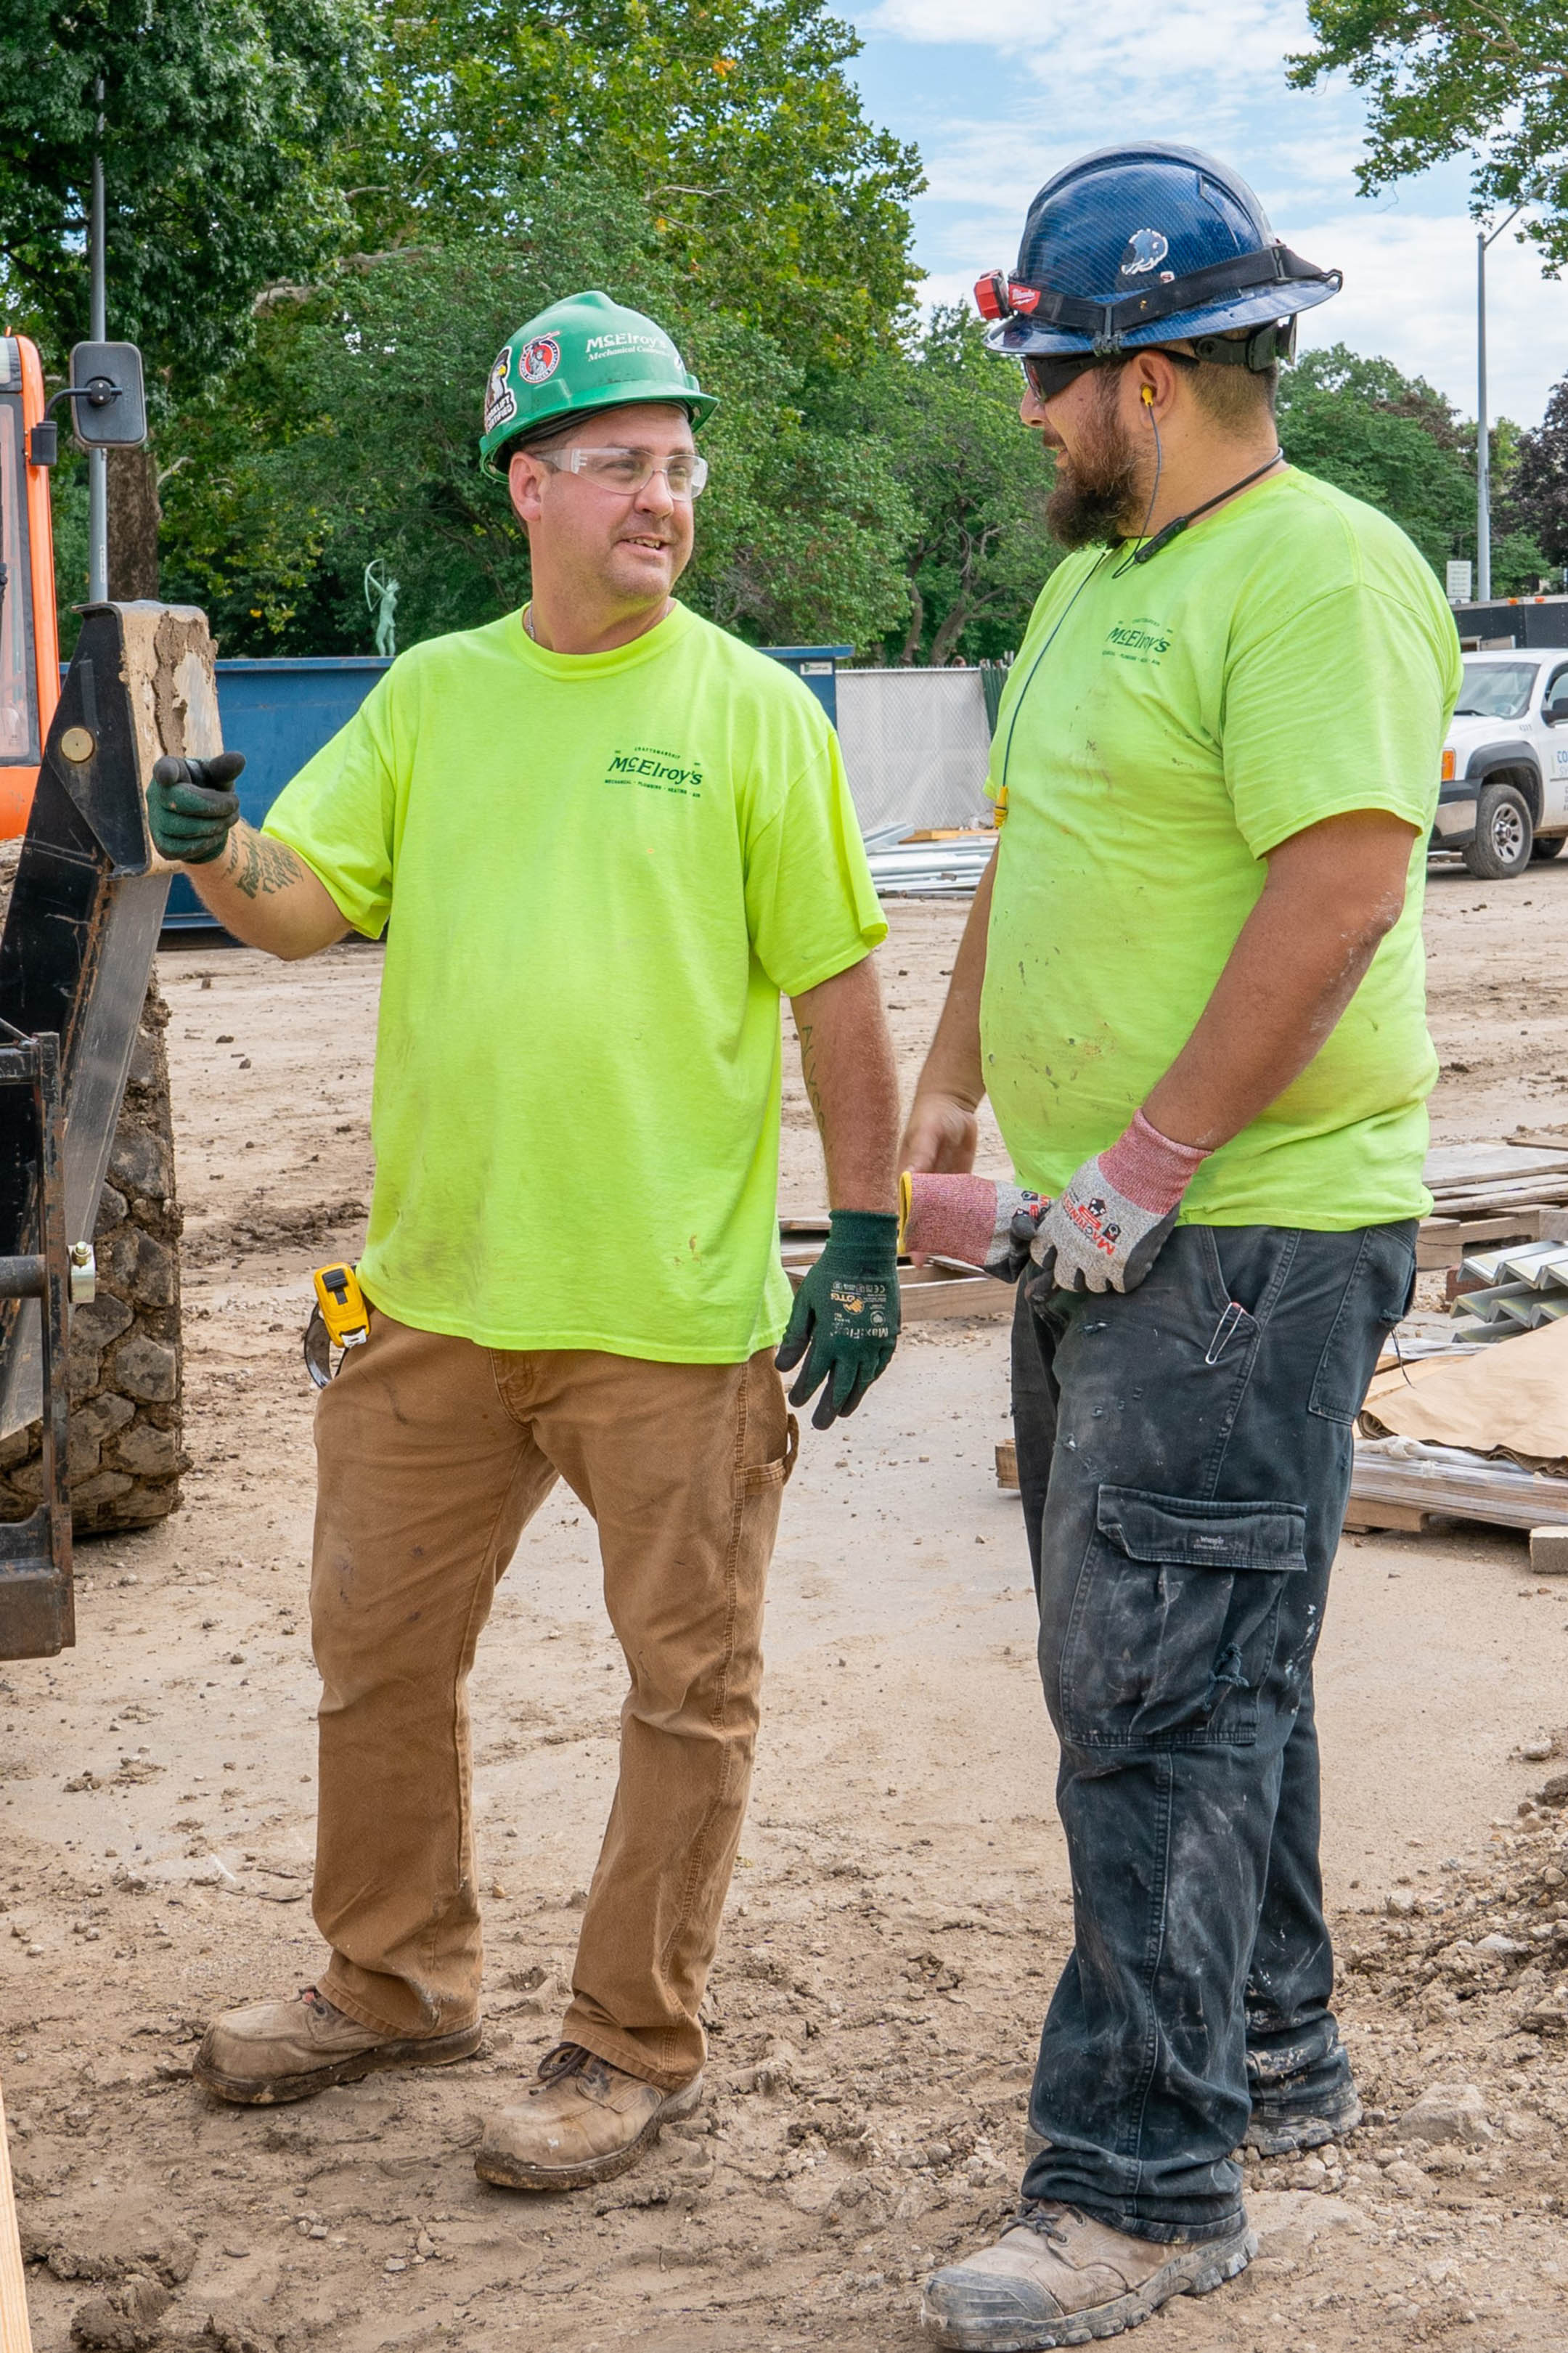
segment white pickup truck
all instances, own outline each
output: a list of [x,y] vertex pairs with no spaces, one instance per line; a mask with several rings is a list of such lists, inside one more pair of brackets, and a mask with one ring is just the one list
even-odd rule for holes
[[1443,753],[1439,801],[1430,845],[1433,849],[1458,850],[1473,874],[1487,880],[1514,879],[1534,860],[1555,858],[1568,840],[1568,651],[1567,648],[1469,652],[1463,659],[1464,681]]

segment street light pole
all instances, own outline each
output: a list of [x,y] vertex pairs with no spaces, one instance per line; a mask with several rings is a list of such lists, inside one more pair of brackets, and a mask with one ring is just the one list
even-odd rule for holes
[[[106,340],[105,197],[102,156],[104,83],[100,76],[95,82],[94,96],[99,110],[92,167],[89,226],[89,336],[95,343]],[[89,565],[88,602],[104,602],[108,596],[108,516],[107,451],[101,447],[89,450]]]
[[1491,599],[1490,468],[1488,405],[1486,325],[1486,254],[1490,244],[1508,227],[1524,207],[1518,205],[1492,231],[1478,230],[1477,330],[1478,370],[1477,527],[1477,600],[1484,605]]

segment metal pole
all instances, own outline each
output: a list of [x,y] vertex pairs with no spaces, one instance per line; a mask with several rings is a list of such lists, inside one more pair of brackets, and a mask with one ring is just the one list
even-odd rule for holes
[[1477,602],[1487,603],[1491,598],[1490,469],[1488,403],[1486,326],[1486,252],[1525,207],[1518,205],[1489,233],[1483,228],[1478,231],[1477,331],[1478,367],[1477,530]]
[[[89,226],[89,339],[99,343],[106,339],[105,196],[101,146],[104,125],[102,110],[105,86],[100,76],[95,82],[94,95],[98,106],[97,142],[93,156]],[[107,450],[100,448],[89,451],[89,602],[105,602],[109,594]]]
[[1488,238],[1484,231],[1478,231],[1477,327],[1478,371],[1477,521],[1477,599],[1483,604],[1491,601],[1489,480],[1489,445],[1487,407],[1486,300],[1485,281]]

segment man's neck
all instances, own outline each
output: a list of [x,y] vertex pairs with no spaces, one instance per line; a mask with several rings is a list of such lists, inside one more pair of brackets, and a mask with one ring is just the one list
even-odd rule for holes
[[529,636],[544,649],[569,656],[583,656],[610,651],[631,643],[667,618],[675,601],[668,596],[655,605],[629,612],[578,609],[570,601],[536,590],[525,610],[524,625]]
[[1154,537],[1170,523],[1202,508],[1205,514],[1217,512],[1235,497],[1244,497],[1285,467],[1271,420],[1265,433],[1234,438],[1195,439],[1184,448],[1173,449],[1167,441],[1152,510],[1145,489],[1140,512],[1131,520],[1128,536]]

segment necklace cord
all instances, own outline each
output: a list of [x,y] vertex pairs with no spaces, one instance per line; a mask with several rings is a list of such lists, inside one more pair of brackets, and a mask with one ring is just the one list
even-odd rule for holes
[[1218,505],[1258,480],[1282,460],[1283,453],[1278,446],[1268,460],[1245,477],[1230,485],[1164,526],[1160,533],[1136,550],[1129,559],[1131,564],[1142,565],[1149,561],[1196,520]]

